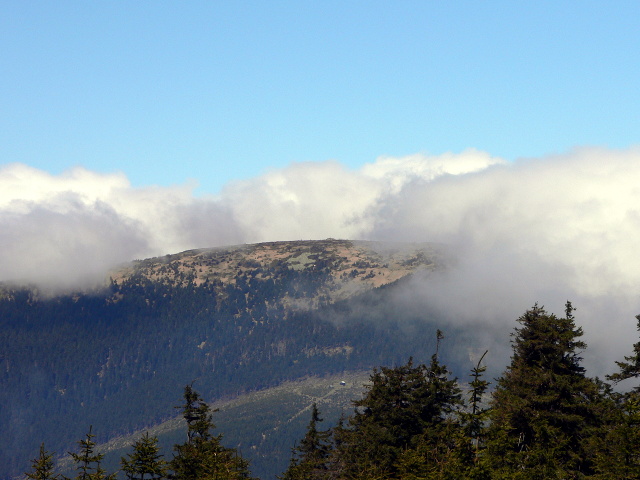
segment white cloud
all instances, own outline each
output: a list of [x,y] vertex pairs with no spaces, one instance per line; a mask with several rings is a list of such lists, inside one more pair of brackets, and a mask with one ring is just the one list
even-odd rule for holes
[[563,314],[563,304],[569,298],[578,309],[577,318],[584,327],[590,348],[585,355],[592,370],[600,373],[608,371],[623,352],[628,351],[636,336],[634,315],[639,311],[640,259],[636,252],[640,229],[640,151],[636,149],[622,152],[599,149],[581,149],[562,156],[492,166],[476,173],[407,184],[398,194],[385,198],[371,214],[376,223],[369,235],[378,238],[439,241],[452,246],[460,256],[456,265],[441,276],[427,279],[419,286],[422,290],[421,298],[432,306],[436,305],[456,322],[471,326],[479,321],[509,331],[514,325],[513,321],[537,300],[556,314]]
[[375,220],[369,213],[380,200],[397,193],[407,184],[416,179],[432,180],[446,174],[475,171],[497,162],[484,153],[470,150],[459,155],[448,154],[438,158],[416,155],[404,158],[382,158],[358,171],[351,171],[336,162],[300,163],[258,177],[229,185],[218,198],[194,198],[194,185],[163,187],[133,188],[124,174],[101,174],[78,167],[56,176],[21,164],[9,164],[0,169],[0,223],[2,244],[0,280],[26,279],[71,285],[101,278],[110,266],[131,259],[176,252],[191,248],[248,242],[335,237],[342,238],[360,238],[370,232]]
[[596,372],[608,371],[636,339],[634,315],[639,311],[640,260],[636,246],[640,233],[640,148],[621,151],[585,147],[560,156],[508,163],[476,150],[438,156],[416,155],[400,158],[380,158],[358,170],[349,170],[337,162],[297,163],[256,178],[230,184],[215,198],[195,198],[192,184],[171,187],[133,188],[123,174],[104,175],[78,168],[56,176],[16,163],[0,168],[0,280],[25,279],[71,284],[100,278],[113,263],[200,247],[290,239],[339,238],[440,242],[450,245],[459,259],[443,276],[425,279],[417,285],[413,296],[447,312],[452,321],[472,326],[479,320],[508,334],[516,318],[537,300],[560,315],[566,298],[573,301],[591,347],[586,355]]
[[242,239],[227,211],[215,203],[194,199],[192,192],[194,186],[187,185],[164,188],[133,188],[123,174],[101,174],[77,168],[56,176],[19,164],[11,164],[0,170],[0,280],[34,282],[49,288],[62,288],[77,287],[102,281],[112,266],[135,259],[175,252],[194,247],[237,242]]
[[361,215],[375,200],[380,193],[380,182],[359,173],[349,171],[336,162],[294,164],[286,169],[270,172],[261,177],[229,185],[222,193],[221,203],[227,206],[248,235],[248,241],[307,239],[332,237],[351,238],[359,236],[363,229]]
[[230,185],[223,191],[221,202],[234,212],[234,216],[248,233],[250,241],[301,239],[330,237],[341,238],[358,238],[369,234],[375,220],[369,213],[382,200],[398,193],[407,185],[416,181],[428,182],[440,177],[479,171],[491,165],[505,163],[482,152],[468,150],[458,155],[450,154],[434,157],[418,154],[400,158],[383,157],[357,171],[351,171],[336,162],[298,163],[281,170],[272,171],[260,177]]
[[587,295],[606,295],[624,289],[636,288],[640,279],[640,258],[635,254],[640,215],[640,151],[618,152],[599,150],[579,150],[565,156],[490,167],[477,173],[408,184],[397,194],[386,197],[370,215],[376,220],[370,235],[395,238],[399,235],[410,239],[437,241],[455,245],[483,258],[496,255],[503,259],[506,255],[553,265],[565,269],[570,284],[577,292]]
[[424,181],[431,181],[444,175],[458,175],[481,171],[492,165],[506,163],[501,159],[492,157],[488,154],[474,149],[469,149],[459,154],[447,153],[437,156],[429,156],[421,154],[416,154],[398,158],[390,157],[379,157],[375,163],[365,165],[361,170],[364,176],[384,181],[389,193],[397,193],[406,183],[415,179],[420,179]]
[[[146,240],[142,231],[136,223],[120,218],[110,206],[99,202],[91,206],[84,205],[73,198],[57,199],[46,205],[32,205],[28,210],[17,215],[6,214],[0,215],[0,261],[3,279],[33,282],[56,289],[74,287],[87,283],[92,284],[104,278],[107,269],[118,263],[131,258],[146,248]],[[60,211],[64,202],[64,210]]]

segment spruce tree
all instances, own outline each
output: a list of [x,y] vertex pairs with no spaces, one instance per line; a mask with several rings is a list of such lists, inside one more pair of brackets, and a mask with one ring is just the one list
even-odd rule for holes
[[30,472],[26,472],[25,476],[33,480],[53,480],[59,477],[53,473],[54,469],[53,454],[46,451],[43,443],[42,442],[40,449],[38,458],[32,460],[32,468]]
[[[430,365],[414,365],[411,358],[407,364],[398,367],[374,369],[369,389],[363,399],[354,402],[356,408],[347,428],[339,432],[341,446],[338,455],[342,468],[341,473],[344,478],[392,478],[402,471],[408,475],[414,468],[421,468],[423,458],[434,451],[441,452],[451,447],[446,439],[459,426],[452,419],[452,414],[461,404],[461,394],[456,380],[449,378],[450,373],[446,367],[440,364],[436,355],[432,356]],[[416,449],[420,450],[416,458],[410,454]]]
[[234,449],[223,447],[221,443],[222,435],[213,435],[212,431],[215,427],[212,420],[211,409],[190,385],[186,385],[184,392],[184,404],[180,407],[187,424],[187,439],[185,443],[174,446],[175,455],[170,464],[172,472],[171,478],[175,480],[228,480],[251,479],[247,461],[241,458]]
[[472,380],[470,384],[469,401],[469,405],[470,411],[461,414],[466,434],[471,441],[473,462],[477,463],[479,459],[481,449],[483,448],[485,434],[485,426],[488,415],[488,410],[483,403],[486,392],[490,384],[490,382],[482,378],[487,367],[482,365],[482,361],[488,352],[486,350],[475,367],[472,370],[471,374]]
[[455,466],[452,470],[456,473],[454,478],[461,478],[478,480],[490,478],[488,470],[482,459],[485,449],[486,433],[489,410],[485,405],[485,396],[490,382],[483,379],[486,367],[481,363],[488,352],[485,352],[471,371],[471,378],[468,404],[465,409],[458,412],[459,421],[461,425],[455,457],[452,461]]
[[[596,460],[596,479],[640,479],[640,451],[638,447],[640,443],[640,384],[630,390],[625,392],[608,392],[609,406],[606,417],[608,421],[602,428],[599,441],[595,442]],[[619,371],[606,377],[617,384],[622,381],[640,377],[640,342],[633,344],[633,355],[625,356],[625,360],[616,362]],[[640,332],[640,315],[636,316],[638,329]]]
[[[484,448],[485,434],[488,409],[484,405],[484,395],[490,383],[482,378],[487,367],[481,365],[486,351],[472,370],[468,405],[457,401],[449,404],[449,409],[421,435],[415,447],[405,450],[399,461],[399,478],[406,480],[488,480],[490,475],[485,465],[480,461]],[[440,378],[440,390],[446,393],[451,381],[443,374]],[[430,370],[437,371],[433,362]]]
[[312,407],[311,419],[305,435],[298,446],[294,448],[290,465],[286,472],[282,475],[282,480],[318,480],[327,478],[330,449],[329,438],[331,432],[318,430],[318,423],[322,421],[316,404],[314,403]]
[[150,437],[148,431],[144,436],[135,442],[133,446],[133,453],[121,458],[121,462],[122,470],[125,474],[128,480],[156,480],[164,478],[167,472],[167,463],[162,459],[163,455],[159,454],[158,437]]
[[[425,372],[427,391],[421,417],[421,432],[413,438],[411,442],[398,459],[397,466],[399,477],[408,480],[453,479],[461,478],[463,467],[460,458],[465,439],[463,430],[458,415],[463,403],[460,389],[455,378],[451,378],[447,367],[441,364],[438,359],[438,348]],[[438,344],[443,337],[442,333],[438,330],[437,334]]]
[[76,453],[68,452],[76,464],[77,473],[73,480],[115,480],[115,474],[107,475],[105,470],[101,466],[101,462],[105,454],[95,452],[96,443],[92,440],[95,436],[92,432],[92,427],[90,426],[89,431],[86,435],[86,438],[77,442],[80,448],[80,452]]
[[408,447],[412,439],[423,431],[421,415],[428,392],[426,382],[426,368],[422,365],[414,366],[411,359],[406,365],[393,368],[382,367],[374,370],[370,378],[371,385],[364,398],[354,402],[356,410],[350,419],[344,461],[346,478],[373,478],[396,473],[396,462],[402,451]]
[[595,480],[605,480],[614,479],[619,480],[640,479],[640,452],[638,448],[640,444],[640,400],[636,392],[624,395],[612,394],[608,409],[603,412],[606,422],[601,429],[598,436],[592,444],[595,452],[594,469],[596,474],[591,477]]
[[347,457],[346,451],[349,444],[348,440],[350,432],[346,427],[347,419],[343,411],[336,425],[330,431],[330,445],[328,461],[327,463],[328,467],[327,477],[331,479],[340,478],[342,474],[345,470],[345,466]]
[[564,319],[548,313],[537,304],[517,320],[520,325],[512,335],[513,353],[510,364],[498,382],[491,403],[491,426],[486,458],[492,470],[493,478],[526,479],[581,478],[592,472],[592,462],[588,450],[588,439],[598,422],[596,406],[598,399],[598,389],[594,381],[586,377],[579,353],[587,346],[580,339],[583,330],[575,325],[572,304],[567,301]]
[[[617,383],[628,379],[640,377],[640,342],[638,342],[633,345],[633,355],[625,356],[625,361],[617,361],[619,372],[607,376],[608,379]],[[636,315],[637,325],[637,330],[640,331],[640,315]],[[640,385],[638,385],[633,389],[636,391],[640,391]]]

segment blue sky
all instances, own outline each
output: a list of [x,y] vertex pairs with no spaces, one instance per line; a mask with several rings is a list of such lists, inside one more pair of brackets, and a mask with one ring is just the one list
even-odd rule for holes
[[640,237],[640,28],[640,2],[394,1],[136,1],[74,2],[0,1],[0,282],[33,283],[56,292],[101,284],[123,262],[198,248],[287,240],[336,238],[445,244],[459,257],[454,266],[407,296],[424,298],[466,326],[481,319],[510,331],[517,316],[537,301],[556,313],[568,298],[577,306],[595,358],[591,365],[610,365],[637,335],[634,317],[639,310],[640,259],[637,242]]
[[417,153],[440,154],[474,148],[508,160],[567,152],[578,145],[624,149],[639,143],[640,111],[639,2],[546,2],[326,1],[104,2],[33,2],[0,3],[0,161],[0,165],[20,162],[56,175],[78,164],[98,173],[123,172],[135,186],[182,184],[192,179],[199,183],[198,194],[216,193],[231,180],[252,178],[295,162],[335,160],[352,170],[383,156],[401,156]]

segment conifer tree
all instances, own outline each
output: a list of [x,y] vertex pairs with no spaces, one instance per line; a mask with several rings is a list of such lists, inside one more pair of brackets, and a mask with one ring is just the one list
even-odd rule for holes
[[[406,480],[488,480],[490,475],[486,467],[480,460],[483,449],[488,409],[483,405],[483,398],[489,384],[483,377],[486,367],[481,365],[486,351],[472,370],[468,406],[458,408],[462,402],[455,401],[441,418],[425,431],[414,447],[406,450],[399,460],[399,478]],[[439,389],[446,392],[450,381],[443,374],[440,379],[441,385]],[[431,369],[435,370],[433,363]]]
[[344,457],[345,473],[347,478],[374,478],[384,475],[394,474],[396,470],[395,464],[401,452],[408,447],[412,439],[423,431],[422,413],[428,393],[426,379],[426,369],[425,365],[414,366],[410,359],[406,365],[393,368],[382,367],[374,370],[370,378],[371,385],[364,398],[354,402],[356,409],[349,421],[349,429],[346,438]]
[[329,440],[330,432],[318,430],[317,426],[319,422],[322,422],[315,402],[312,407],[312,413],[310,422],[306,433],[299,446],[294,448],[292,458],[289,467],[282,477],[282,480],[319,480],[327,477],[330,448]]
[[156,480],[164,478],[167,472],[167,463],[162,459],[163,455],[159,454],[158,437],[150,437],[148,431],[147,433],[133,444],[133,453],[121,458],[121,462],[122,470],[125,474],[128,480]]
[[341,478],[341,472],[345,471],[345,462],[347,457],[348,437],[350,433],[345,426],[347,419],[343,411],[336,425],[330,431],[330,445],[328,461],[327,460],[328,469],[327,478],[332,479]]
[[229,480],[250,479],[248,462],[240,457],[234,449],[226,448],[221,445],[221,435],[213,436],[212,431],[215,427],[212,420],[211,409],[193,389],[191,385],[186,385],[184,392],[184,404],[180,407],[183,411],[183,417],[187,423],[187,442],[174,446],[175,455],[170,464],[172,472],[171,478],[175,480]]
[[59,477],[53,473],[54,469],[53,454],[46,451],[43,443],[42,442],[40,449],[38,458],[32,460],[32,468],[30,472],[26,472],[25,476],[33,480],[53,480]]
[[[633,355],[625,356],[625,361],[617,361],[619,372],[609,375],[607,378],[617,383],[627,379],[640,377],[640,342],[638,342],[633,345]],[[637,325],[637,330],[640,331],[640,315],[636,315]],[[633,389],[636,391],[640,391],[640,384]]]
[[451,378],[447,367],[439,363],[438,354],[440,340],[444,338],[441,331],[437,331],[438,348],[425,372],[426,382],[428,392],[422,415],[421,433],[415,436],[409,446],[402,453],[397,462],[397,468],[400,478],[408,480],[453,479],[459,478],[463,470],[460,458],[461,448],[465,442],[464,433],[458,417],[459,409],[463,404],[460,390],[456,378]]
[[488,470],[481,457],[484,451],[486,438],[486,427],[489,410],[484,403],[484,398],[490,382],[483,379],[486,367],[481,364],[488,351],[485,351],[476,365],[472,368],[469,394],[469,402],[465,409],[458,412],[461,428],[457,433],[457,444],[454,457],[450,462],[452,467],[447,470],[454,473],[454,478],[461,478],[477,480],[482,480],[490,478]]
[[594,469],[596,474],[591,477],[595,480],[607,480],[612,479],[623,480],[640,478],[640,451],[638,447],[640,443],[640,401],[635,391],[627,395],[613,394],[609,409],[603,412],[607,421],[601,430],[600,435],[593,443],[595,452]]
[[[371,375],[371,385],[364,398],[354,402],[356,409],[349,421],[349,428],[339,432],[342,445],[339,454],[343,478],[392,478],[401,472],[409,477],[411,473],[421,469],[434,458],[438,460],[450,451],[452,432],[460,427],[451,415],[461,405],[461,394],[456,379],[449,378],[450,372],[439,362],[437,353],[432,356],[430,365],[414,365],[412,359],[405,365],[393,368],[382,367]],[[438,344],[443,335],[438,330]]]
[[[609,391],[607,396],[611,406],[607,410],[607,421],[602,430],[599,441],[595,443],[596,456],[595,479],[640,479],[640,451],[638,447],[640,443],[640,384],[630,390],[622,393]],[[640,342],[633,344],[633,354],[625,357],[625,361],[616,362],[620,371],[606,377],[617,384],[622,381],[640,377]],[[640,315],[636,316],[639,332],[640,330]]]
[[95,436],[92,432],[92,427],[90,426],[89,431],[86,435],[86,438],[77,442],[80,448],[80,452],[76,453],[68,452],[76,464],[77,473],[73,480],[115,480],[115,474],[107,475],[105,470],[101,466],[101,462],[105,454],[95,452],[96,443],[92,440]]
[[575,326],[572,303],[566,302],[565,318],[559,318],[536,305],[517,320],[520,325],[512,336],[513,353],[510,364],[498,382],[492,401],[490,438],[487,444],[487,459],[492,470],[492,478],[518,479],[581,478],[592,472],[592,463],[588,453],[588,439],[597,423],[596,405],[598,398],[598,389],[595,382],[586,377],[579,353],[587,345],[579,339],[583,334],[582,329]]
[[486,350],[475,367],[472,370],[471,374],[472,380],[470,384],[469,401],[470,412],[462,414],[466,434],[471,440],[473,451],[473,461],[477,464],[479,457],[479,453],[483,445],[485,432],[485,425],[488,412],[488,408],[483,406],[483,398],[490,384],[490,382],[482,378],[487,367],[482,365],[482,361],[488,352]]

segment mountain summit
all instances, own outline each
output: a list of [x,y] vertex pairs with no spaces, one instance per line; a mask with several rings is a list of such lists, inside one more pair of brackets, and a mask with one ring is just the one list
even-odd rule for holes
[[91,424],[100,441],[159,423],[170,415],[184,385],[194,382],[208,402],[266,388],[301,378],[341,374],[405,361],[411,355],[427,350],[435,328],[424,323],[425,312],[414,313],[419,319],[402,312],[392,300],[400,285],[417,271],[438,269],[442,264],[440,249],[428,244],[395,244],[327,239],[320,241],[277,242],[195,250],[138,261],[112,271],[108,284],[100,291],[47,296],[34,289],[4,285],[0,299],[0,428],[6,441],[0,445],[0,479],[24,471],[43,440],[51,451],[68,451]]
[[316,280],[317,290],[300,292],[296,289],[283,295],[280,300],[285,304],[307,304],[316,306],[320,300],[331,303],[348,298],[368,290],[392,283],[421,269],[433,269],[439,266],[441,255],[433,244],[409,244],[327,239],[314,241],[286,241],[193,250],[139,261],[112,273],[112,280],[116,282],[128,281],[136,278],[178,287],[190,284],[197,285],[210,284],[218,286],[214,290],[219,292],[229,285],[236,285],[241,282],[279,282],[288,271]]

